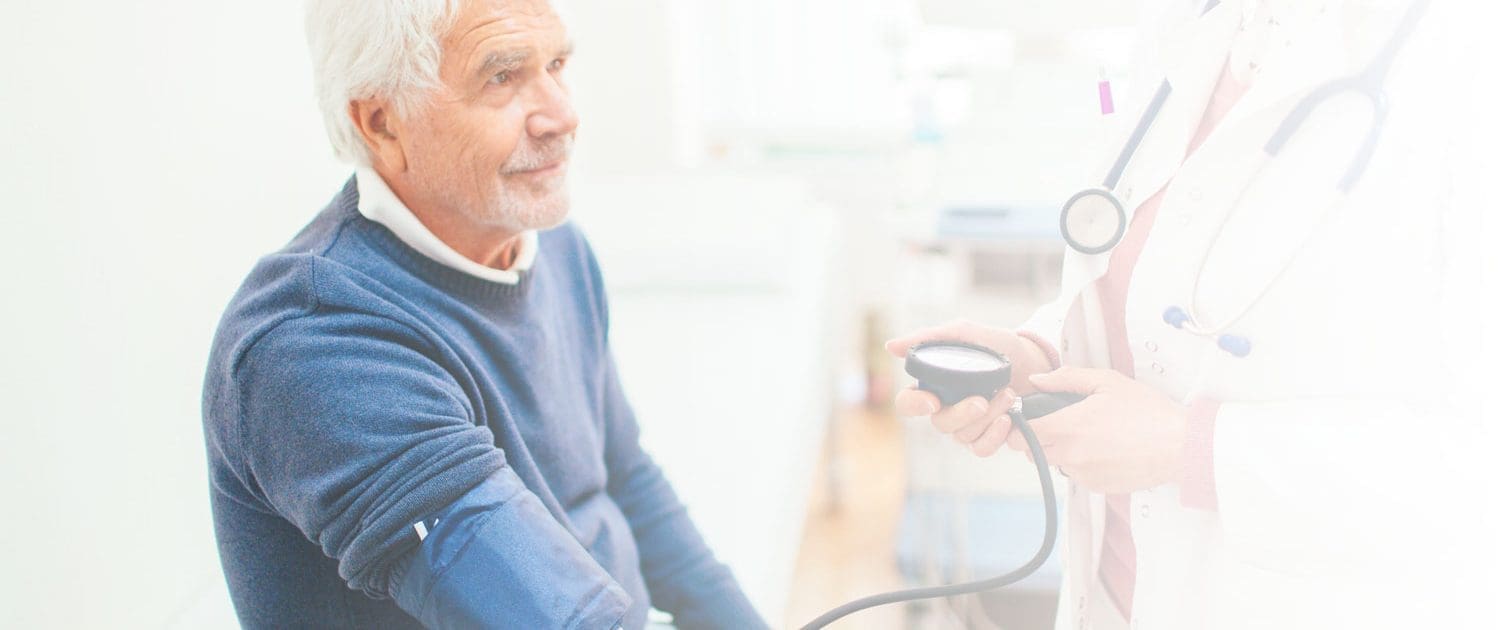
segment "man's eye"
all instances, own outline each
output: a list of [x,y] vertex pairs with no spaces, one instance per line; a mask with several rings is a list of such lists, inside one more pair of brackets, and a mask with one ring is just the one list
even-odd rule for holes
[[549,71],[554,72],[561,70],[567,63],[566,59],[559,58],[554,60],[550,62],[548,67]]
[[495,85],[504,85],[510,82],[511,78],[511,75],[509,71],[503,71],[497,73],[490,78],[489,83]]

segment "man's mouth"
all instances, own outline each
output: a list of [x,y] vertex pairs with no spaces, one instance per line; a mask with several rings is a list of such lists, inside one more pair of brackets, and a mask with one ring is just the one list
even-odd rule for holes
[[564,158],[549,163],[533,169],[514,171],[511,174],[528,177],[545,177],[554,175],[560,173],[565,167],[568,159]]

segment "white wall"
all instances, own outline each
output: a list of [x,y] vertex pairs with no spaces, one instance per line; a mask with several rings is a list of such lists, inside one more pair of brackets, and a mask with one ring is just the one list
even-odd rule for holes
[[198,405],[204,359],[219,312],[256,257],[278,246],[334,193],[346,174],[327,149],[312,99],[301,25],[301,2],[60,2],[6,2],[0,35],[0,197],[5,204],[0,250],[6,344],[0,355],[0,427],[0,479],[5,514],[0,532],[0,627],[154,627],[224,621],[224,608],[194,609],[224,595],[213,546]]

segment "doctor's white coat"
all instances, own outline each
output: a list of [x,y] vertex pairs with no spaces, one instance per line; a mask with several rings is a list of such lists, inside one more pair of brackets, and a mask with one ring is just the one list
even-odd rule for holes
[[[1189,160],[1182,159],[1222,68],[1241,15],[1240,2],[1230,0],[1200,17],[1188,11],[1166,31],[1159,54],[1174,90],[1117,189],[1129,212],[1171,182],[1133,276],[1125,313],[1136,376],[1186,404],[1204,396],[1221,401],[1213,442],[1218,511],[1184,508],[1174,483],[1133,493],[1131,515],[1138,562],[1132,628],[1147,629],[1274,628],[1470,627],[1493,596],[1492,536],[1472,489],[1474,446],[1482,419],[1474,361],[1483,325],[1474,306],[1484,274],[1473,257],[1479,209],[1454,202],[1462,152],[1453,147],[1468,125],[1454,108],[1453,66],[1439,1],[1398,58],[1387,84],[1390,112],[1378,151],[1360,185],[1345,199],[1334,189],[1371,118],[1368,103],[1359,96],[1329,100],[1279,158],[1262,165],[1262,146],[1295,104],[1316,85],[1362,68],[1396,23],[1406,3],[1379,3],[1366,11],[1306,10],[1290,45],[1273,44],[1251,88]],[[1109,367],[1109,355],[1093,281],[1103,273],[1109,257],[1068,252],[1060,295],[1022,327],[1054,342],[1067,366]],[[1066,491],[1063,586],[1057,627],[1092,628],[1091,599],[1107,598],[1095,581],[1103,531],[1104,497],[1075,486]],[[1252,339],[1252,353],[1241,359],[1162,321],[1166,307],[1191,305],[1209,326],[1236,320],[1228,331]],[[1143,103],[1118,115],[1119,139],[1110,149],[1110,160],[1143,109]],[[1157,78],[1136,79],[1154,90]]]

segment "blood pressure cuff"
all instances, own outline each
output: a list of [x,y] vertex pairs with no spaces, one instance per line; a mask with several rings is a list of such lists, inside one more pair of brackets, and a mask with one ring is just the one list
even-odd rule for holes
[[392,595],[398,605],[428,628],[618,628],[633,603],[628,595],[507,467],[501,469],[450,505],[412,527],[422,542],[402,558],[392,574]]

